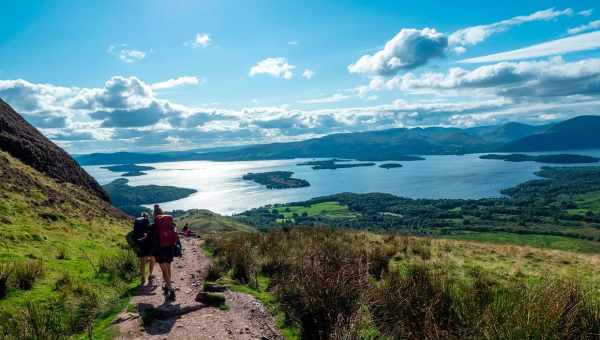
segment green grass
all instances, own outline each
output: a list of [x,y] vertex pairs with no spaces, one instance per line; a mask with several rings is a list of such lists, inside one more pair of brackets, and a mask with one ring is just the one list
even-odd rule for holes
[[0,300],[0,309],[17,316],[28,301],[40,306],[56,301],[72,307],[86,300],[81,291],[88,292],[97,296],[99,303],[98,311],[101,316],[99,330],[103,329],[102,322],[110,323],[106,315],[135,282],[130,282],[98,271],[101,260],[113,258],[127,248],[124,235],[130,228],[129,221],[91,193],[70,184],[58,183],[25,165],[0,151],[0,191],[3,195],[0,199],[0,263],[17,263],[30,260],[41,260],[44,270],[44,275],[36,280],[31,290],[21,290],[12,285],[6,297]]
[[568,237],[549,235],[523,234],[518,234],[503,232],[466,232],[460,234],[444,236],[446,238],[460,240],[465,240],[499,244],[509,244],[523,246],[530,246],[545,249],[553,249],[567,251],[589,253],[600,253],[600,242],[577,239]]
[[240,284],[236,281],[232,280],[222,280],[230,286],[230,288],[234,291],[251,295],[263,304],[275,318],[278,328],[286,340],[300,340],[300,330],[297,325],[289,324],[286,320],[285,314],[279,309],[279,304],[273,294],[268,291],[269,283],[270,279],[266,276],[260,275],[258,278],[258,287],[251,287],[247,285]]
[[275,208],[279,213],[283,215],[285,219],[289,219],[293,218],[294,214],[301,216],[305,213],[310,217],[321,216],[333,219],[340,218],[356,218],[359,214],[351,212],[346,205],[342,205],[334,201],[329,202],[324,202],[311,205],[307,207],[303,206],[291,206],[283,208]]

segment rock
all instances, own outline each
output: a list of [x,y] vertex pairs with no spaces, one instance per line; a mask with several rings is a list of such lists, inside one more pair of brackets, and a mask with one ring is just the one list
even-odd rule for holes
[[205,283],[203,287],[203,290],[206,292],[224,292],[228,290],[230,288],[229,287],[225,285],[221,285],[214,283]]
[[212,306],[221,306],[225,305],[226,300],[224,296],[224,295],[216,293],[203,292],[199,292],[194,301],[199,302],[205,305]]

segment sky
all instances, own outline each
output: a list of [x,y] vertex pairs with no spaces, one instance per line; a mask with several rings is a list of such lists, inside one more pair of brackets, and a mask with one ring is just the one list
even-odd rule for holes
[[600,114],[600,9],[597,1],[522,1],[518,2],[480,1],[232,1],[226,0],[192,1],[124,1],[3,0],[0,4],[0,96],[43,133],[71,153],[178,150],[233,145],[298,140],[334,133],[405,127],[447,126],[466,127],[506,123],[510,121],[543,124],[585,114]]

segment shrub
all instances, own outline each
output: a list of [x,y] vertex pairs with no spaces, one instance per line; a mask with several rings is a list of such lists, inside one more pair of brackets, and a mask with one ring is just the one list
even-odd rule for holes
[[28,301],[19,313],[9,313],[3,311],[0,316],[0,338],[5,339],[59,340],[67,339],[68,337],[65,327],[64,312],[62,308],[62,304],[56,301],[44,304],[36,303]]
[[18,288],[24,290],[30,290],[33,286],[36,280],[43,276],[44,272],[43,264],[41,260],[27,260],[15,264],[14,273],[15,283]]
[[103,273],[108,275],[113,278],[119,278],[125,281],[130,281],[139,274],[139,265],[138,258],[132,250],[128,249],[119,252],[112,256],[103,257],[98,265],[98,274]]
[[383,278],[381,284],[373,290],[370,303],[374,319],[379,329],[383,330],[385,334],[394,338],[445,338],[449,336],[453,320],[451,310],[452,301],[450,292],[446,288],[446,278],[438,274],[434,274],[424,265],[412,265],[405,276],[398,272],[391,272]]
[[6,263],[2,263],[4,264],[0,264],[0,299],[4,298],[7,295],[9,286],[9,279],[11,274],[12,274],[14,266],[12,264]]
[[223,271],[224,271],[222,266],[218,261],[212,263],[208,266],[206,280],[209,281],[216,281],[220,279],[223,275]]

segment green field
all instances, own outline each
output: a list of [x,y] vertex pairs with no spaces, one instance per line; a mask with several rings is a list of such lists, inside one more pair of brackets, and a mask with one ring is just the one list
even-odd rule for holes
[[580,195],[573,196],[574,203],[578,206],[576,209],[568,209],[568,214],[585,216],[589,212],[596,214],[600,214],[600,192],[592,192]]
[[295,216],[304,216],[313,217],[320,216],[334,219],[338,218],[340,219],[355,218],[359,216],[359,214],[351,212],[346,205],[342,205],[334,201],[329,202],[325,202],[313,204],[309,206],[290,206],[283,208],[275,208],[279,214],[283,215],[285,219],[291,219]]
[[519,234],[503,232],[464,232],[466,233],[446,236],[444,238],[473,241],[498,244],[507,244],[523,246],[530,246],[545,249],[553,249],[567,251],[590,253],[600,253],[600,242],[590,241],[568,237],[549,235],[523,234]]

